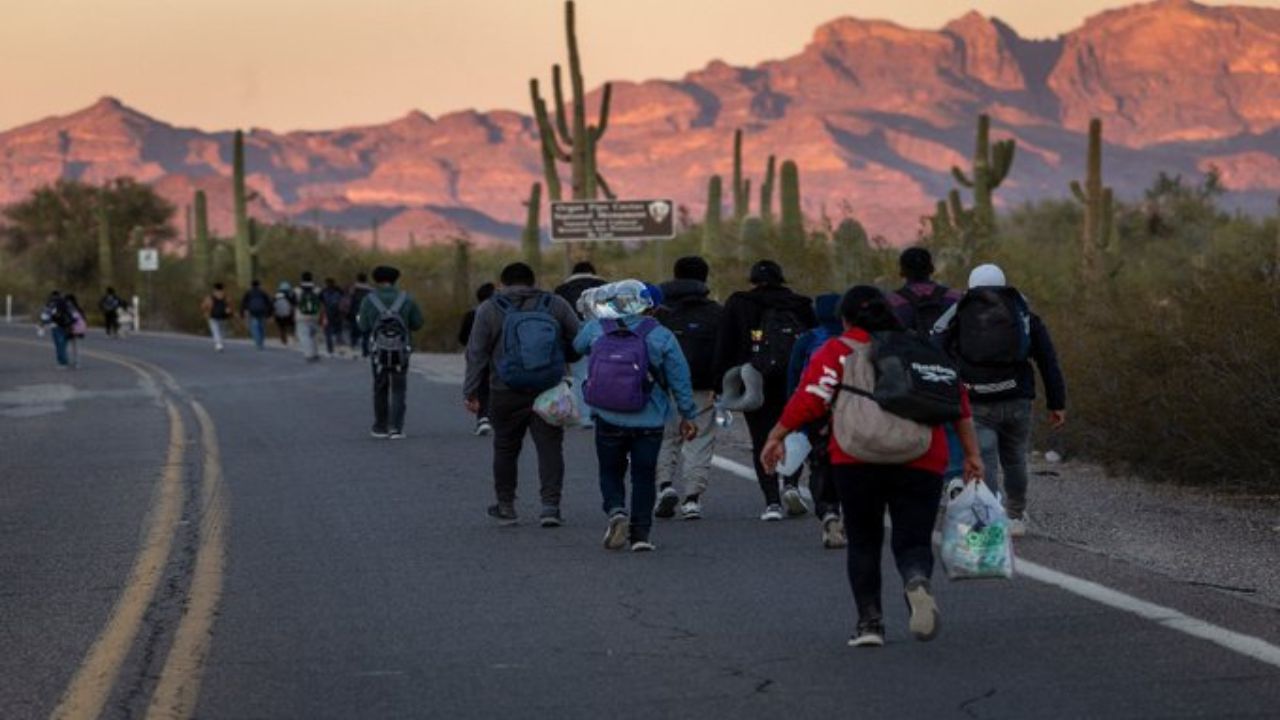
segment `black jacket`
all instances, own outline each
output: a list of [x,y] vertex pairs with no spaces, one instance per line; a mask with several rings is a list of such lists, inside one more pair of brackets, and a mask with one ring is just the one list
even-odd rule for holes
[[476,309],[474,308],[467,311],[463,317],[458,336],[458,341],[461,346],[466,347],[468,343],[475,323]]
[[[807,330],[819,325],[809,297],[795,293],[788,287],[777,285],[761,285],[750,290],[734,293],[726,301],[717,343],[716,359],[714,364],[716,377],[722,377],[727,370],[750,361],[752,348],[751,331],[761,329],[765,308],[790,309],[801,319]],[[785,391],[785,374],[778,381]]]
[[[711,332],[716,333],[723,316],[723,309],[717,301],[710,299],[710,290],[705,283],[694,280],[674,280],[663,284],[661,288],[665,303],[654,313],[657,320],[671,329],[685,316],[700,320],[704,317],[711,323]],[[701,353],[685,345],[696,341],[677,336],[690,368],[692,386],[695,391],[719,390],[719,376],[715,374],[715,355],[718,335],[713,335],[706,352]],[[697,348],[707,347],[702,343],[697,343]]]
[[[554,292],[568,302],[570,306],[577,312],[577,303],[582,294],[588,289],[606,284],[605,280],[596,275],[583,273],[571,275],[562,284],[555,288]],[[582,317],[581,312],[578,317]]]

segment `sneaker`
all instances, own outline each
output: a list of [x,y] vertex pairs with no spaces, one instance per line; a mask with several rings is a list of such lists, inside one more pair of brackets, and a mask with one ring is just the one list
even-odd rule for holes
[[783,516],[782,506],[778,504],[769,504],[760,517],[761,520],[768,522],[773,522],[782,520]]
[[659,518],[668,519],[674,517],[676,508],[679,503],[679,497],[676,491],[669,485],[661,489],[654,513],[655,517]]
[[936,602],[930,593],[929,581],[923,578],[915,578],[907,583],[905,594],[910,613],[909,630],[918,641],[930,641],[938,634],[940,622],[940,616]]
[[375,426],[371,428],[370,435],[375,438],[384,439],[389,437],[389,432],[385,429]]
[[392,429],[388,432],[387,437],[392,440],[400,440],[405,438],[405,435],[403,431],[399,429]]
[[784,489],[782,496],[782,500],[788,516],[797,517],[806,514],[808,510],[798,489],[793,486],[789,486]]
[[847,540],[843,523],[841,518],[833,513],[829,513],[823,518],[822,525],[822,543],[825,549],[837,549],[847,547]]
[[847,644],[851,647],[882,647],[885,643],[885,631],[883,621],[877,618],[871,620],[859,621],[855,632],[849,639]]
[[1024,537],[1027,533],[1027,522],[1026,518],[1009,518],[1008,529],[1010,537],[1015,538]]
[[649,540],[645,539],[646,540],[635,540],[630,543],[630,551],[634,553],[643,552],[653,552],[657,547]]
[[487,511],[488,515],[498,521],[502,525],[514,525],[518,522],[518,517],[513,504],[509,503],[500,502],[490,506]]
[[682,519],[687,520],[697,520],[702,518],[702,507],[698,498],[691,496],[685,500],[680,509]]
[[547,505],[542,508],[540,515],[540,526],[546,528],[560,527],[563,523],[559,507],[552,505]]
[[608,527],[603,540],[603,545],[606,550],[617,550],[621,549],[627,545],[627,537],[629,530],[629,523],[628,516],[622,512],[615,512],[610,517]]
[[488,417],[483,417],[478,419],[475,427],[474,434],[477,436],[486,436],[491,435],[493,431],[493,427]]
[[215,347],[215,352],[219,352],[220,353],[224,351],[224,346],[221,344],[217,344]]

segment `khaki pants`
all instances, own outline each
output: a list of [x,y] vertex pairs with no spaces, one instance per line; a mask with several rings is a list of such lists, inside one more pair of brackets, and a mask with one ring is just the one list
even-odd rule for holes
[[713,391],[694,391],[694,400],[701,414],[694,421],[698,428],[698,435],[693,441],[684,441],[680,433],[680,418],[677,413],[667,423],[658,462],[657,477],[659,488],[669,484],[677,484],[676,488],[681,497],[703,493],[707,487],[718,427],[715,422]]

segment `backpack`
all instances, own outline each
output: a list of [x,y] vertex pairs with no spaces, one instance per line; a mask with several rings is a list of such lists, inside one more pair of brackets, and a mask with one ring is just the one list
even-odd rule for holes
[[121,301],[116,295],[105,295],[100,302],[100,309],[107,313],[115,312],[121,307]]
[[293,304],[285,294],[278,294],[273,301],[273,312],[275,317],[281,319],[287,319],[292,317],[293,313]]
[[61,328],[66,329],[72,327],[75,322],[75,317],[66,301],[59,299],[48,304],[42,314],[48,321]]
[[1020,293],[1014,288],[977,288],[966,293],[959,303],[956,312],[954,333],[957,353],[966,364],[981,366],[1015,366],[1025,362],[1029,358],[1030,344],[1030,312]]
[[344,314],[345,293],[336,288],[326,288],[321,294],[321,299],[324,305],[325,312],[328,317],[333,320],[339,320]]
[[507,296],[494,297],[495,306],[503,313],[502,339],[504,351],[496,366],[497,375],[506,386],[514,390],[541,392],[555,386],[564,378],[566,361],[560,323],[550,312],[554,295],[541,293],[532,309],[517,308]]
[[321,303],[318,294],[313,287],[305,286],[300,288],[298,302],[298,312],[303,315],[318,315],[321,308]]
[[716,302],[706,301],[695,303],[683,303],[672,308],[667,308],[658,316],[664,326],[671,330],[677,339],[690,369],[692,385],[695,390],[715,389],[718,385],[714,372],[714,362],[719,324],[723,310]]
[[650,371],[647,337],[659,325],[651,318],[644,318],[633,330],[616,320],[602,320],[600,324],[603,332],[591,348],[587,379],[584,388],[584,401],[591,407],[614,412],[627,413],[640,412],[647,405],[654,381]]
[[751,363],[766,379],[784,377],[789,366],[791,354],[797,337],[805,331],[806,327],[796,312],[790,309],[767,307],[763,312],[761,319],[761,329],[752,331]]
[[253,317],[263,317],[272,311],[270,298],[260,290],[255,292],[250,292],[247,298],[246,309]]
[[229,307],[226,298],[219,298],[214,296],[210,296],[211,303],[210,310],[210,318],[218,320],[224,320],[230,317]]
[[407,294],[401,291],[390,306],[386,306],[378,295],[371,293],[368,298],[379,315],[371,330],[370,339],[370,354],[376,367],[399,372],[408,369],[408,358],[411,352],[410,333],[401,311],[407,301]]
[[942,315],[944,315],[949,306],[946,300],[949,291],[945,286],[935,285],[932,291],[924,296],[918,295],[908,286],[895,292],[911,306],[914,323],[913,327],[908,328],[921,337],[928,337],[931,333],[934,326]]
[[920,458],[929,450],[933,437],[933,428],[925,424],[890,413],[875,400],[876,372],[872,359],[872,344],[841,338],[851,351],[844,359],[843,375],[832,408],[832,433],[839,447],[846,453],[864,462],[878,464],[904,464]]
[[874,389],[869,393],[856,387],[841,387],[846,391],[869,397],[891,414],[927,425],[938,425],[959,420],[962,413],[962,385],[959,372],[946,353],[915,333],[908,331],[879,332],[874,335],[869,357],[875,372]]

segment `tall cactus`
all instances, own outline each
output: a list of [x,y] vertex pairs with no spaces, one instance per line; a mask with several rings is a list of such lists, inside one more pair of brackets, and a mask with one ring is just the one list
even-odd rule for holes
[[259,243],[260,239],[259,226],[257,222],[253,218],[249,218],[248,225],[249,225],[250,259],[250,275],[251,279],[259,279],[260,258],[259,255],[260,248]]
[[114,262],[113,251],[111,242],[106,190],[99,190],[96,209],[98,258],[100,282],[103,287],[114,287]]
[[463,309],[469,304],[471,277],[470,250],[470,243],[465,237],[455,240],[455,247],[453,269],[452,288],[453,304],[455,309]]
[[194,243],[194,283],[198,289],[203,290],[207,288],[210,282],[211,256],[206,197],[204,191],[196,190],[193,203]]
[[718,175],[713,175],[708,182],[708,196],[704,223],[703,227],[702,252],[707,255],[712,255],[719,250],[722,234],[722,178]]
[[1099,253],[1109,250],[1112,230],[1113,210],[1113,189],[1102,184],[1102,153],[1101,140],[1102,128],[1100,119],[1094,117],[1090,122],[1089,131],[1086,180],[1083,186],[1077,181],[1071,181],[1070,188],[1073,195],[1084,207],[1085,213],[1082,235],[1082,253],[1084,277],[1090,282],[1098,280],[1101,269]]
[[534,182],[531,187],[529,199],[525,203],[527,210],[526,222],[522,235],[522,248],[525,262],[537,273],[541,273],[541,244],[540,223],[539,219],[542,187],[540,183]]
[[743,139],[743,133],[741,129],[736,129],[734,133],[733,158],[733,196],[734,222],[740,224],[749,212],[750,200],[750,190],[751,184],[749,179],[744,178],[742,157]]
[[767,224],[771,223],[773,219],[773,197],[775,185],[775,156],[771,155],[768,158],[765,177],[760,188],[761,195],[760,202],[760,218]]
[[804,228],[801,207],[799,179],[797,164],[793,161],[787,160],[782,163],[780,173],[781,224],[780,229],[780,237],[785,245],[794,246],[804,241]]
[[1017,143],[1012,139],[1000,141],[991,144],[989,139],[990,117],[983,113],[978,119],[973,166],[969,175],[957,167],[952,166],[952,173],[956,181],[973,192],[976,217],[979,231],[983,234],[993,233],[996,226],[992,194],[1007,177],[1013,161]]
[[868,236],[862,224],[853,218],[845,218],[834,231],[834,239],[837,261],[833,269],[837,275],[838,287],[846,288],[852,285],[860,268],[860,262],[868,245]]
[[540,139],[543,162],[550,200],[559,200],[561,192],[556,163],[562,162],[570,165],[573,200],[595,199],[600,192],[612,200],[614,194],[598,169],[597,156],[598,145],[607,128],[612,89],[610,82],[604,85],[597,123],[587,123],[585,100],[586,93],[576,32],[576,12],[573,0],[565,0],[565,21],[571,91],[571,122],[566,115],[561,66],[553,65],[554,128],[536,79],[530,79],[530,94]]
[[245,162],[243,136],[242,131],[237,130],[234,136],[233,159],[233,187],[235,222],[235,254],[236,276],[239,287],[246,289],[250,286],[252,275],[251,243],[247,209],[247,196],[245,184]]

